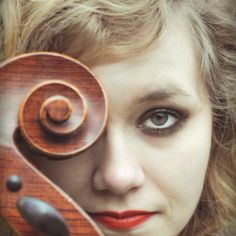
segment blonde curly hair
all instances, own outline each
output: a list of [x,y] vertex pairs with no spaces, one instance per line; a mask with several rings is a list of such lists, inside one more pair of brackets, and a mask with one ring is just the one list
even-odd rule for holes
[[236,188],[235,184],[236,162],[236,77],[236,0],[144,0],[140,1],[134,0],[20,0],[1,0],[0,5],[0,61],[10,58],[22,53],[42,50],[53,51],[66,54],[78,59],[89,66],[95,65],[111,60],[118,60],[138,54],[157,45],[162,38],[173,14],[179,12],[187,21],[191,31],[202,80],[208,90],[212,108],[213,124],[212,149],[203,192],[197,208],[192,218],[180,235],[204,236],[209,235],[236,235]]

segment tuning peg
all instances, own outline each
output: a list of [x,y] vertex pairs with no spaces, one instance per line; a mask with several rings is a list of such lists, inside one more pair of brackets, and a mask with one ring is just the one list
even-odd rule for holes
[[61,214],[54,208],[47,203],[43,201],[36,199],[36,198],[24,196],[19,199],[17,203],[17,207],[19,212],[26,222],[32,226],[34,228],[47,235],[48,236],[69,236],[69,231],[65,221]]

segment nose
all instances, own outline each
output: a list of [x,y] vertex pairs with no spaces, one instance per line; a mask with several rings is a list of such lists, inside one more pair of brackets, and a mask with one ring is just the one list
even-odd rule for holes
[[99,191],[103,191],[105,190],[117,195],[121,195],[126,193],[133,189],[138,188],[144,184],[145,180],[145,176],[142,168],[141,161],[138,156],[137,148],[129,142],[129,135],[120,128],[113,126],[109,127],[104,135],[98,143],[98,146],[94,149],[97,162],[95,171],[93,176],[93,180],[94,188]]

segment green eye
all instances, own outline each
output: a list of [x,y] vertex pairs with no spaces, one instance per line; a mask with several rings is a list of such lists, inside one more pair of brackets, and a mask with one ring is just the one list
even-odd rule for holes
[[147,112],[142,115],[138,122],[138,126],[143,132],[151,134],[163,134],[170,133],[170,132],[178,127],[186,117],[184,113],[182,112],[170,109],[162,108],[158,108],[160,109],[154,109]]

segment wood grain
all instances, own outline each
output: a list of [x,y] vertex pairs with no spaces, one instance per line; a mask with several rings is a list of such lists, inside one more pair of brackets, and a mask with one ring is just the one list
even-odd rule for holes
[[[19,233],[26,236],[37,236],[41,234],[27,224],[21,217],[16,208],[16,202],[22,196],[31,196],[47,202],[61,213],[68,224],[71,236],[80,235],[103,235],[95,224],[88,216],[72,199],[31,164],[30,159],[34,157],[41,158],[75,158],[74,155],[90,147],[100,136],[105,128],[107,117],[107,103],[104,91],[92,73],[84,66],[69,57],[53,53],[42,53],[26,54],[13,59],[0,66],[0,180],[0,213],[13,228]],[[6,186],[7,178],[12,175],[18,175],[22,180],[23,184],[21,189],[17,192],[10,192]],[[49,129],[57,131],[53,132],[42,126],[42,120],[49,123]],[[47,112],[42,117],[42,110]],[[72,132],[67,132],[72,126]],[[79,95],[74,92],[78,91]]]

